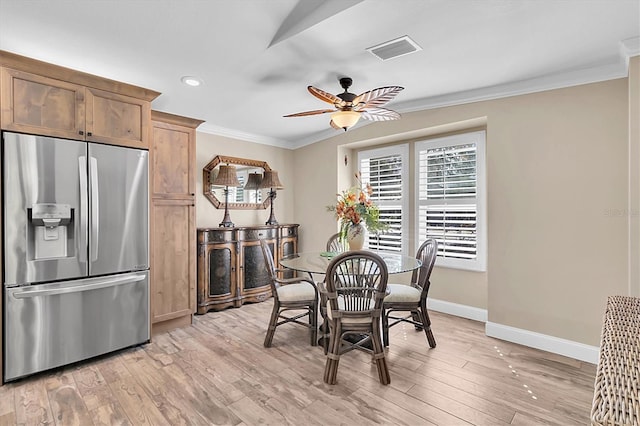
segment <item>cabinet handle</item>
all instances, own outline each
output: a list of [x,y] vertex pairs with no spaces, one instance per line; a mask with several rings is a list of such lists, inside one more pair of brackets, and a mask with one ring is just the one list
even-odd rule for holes
[[79,133],[79,135],[84,135],[84,131],[80,130]]
[[87,136],[92,136],[92,132],[87,132]]

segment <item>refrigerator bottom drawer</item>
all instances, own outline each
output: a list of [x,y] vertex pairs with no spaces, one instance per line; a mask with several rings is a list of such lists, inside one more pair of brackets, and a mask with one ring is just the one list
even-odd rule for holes
[[149,310],[149,271],[135,273],[57,283],[5,289],[5,340],[4,381],[10,381],[27,375],[68,364],[148,341],[150,337]]

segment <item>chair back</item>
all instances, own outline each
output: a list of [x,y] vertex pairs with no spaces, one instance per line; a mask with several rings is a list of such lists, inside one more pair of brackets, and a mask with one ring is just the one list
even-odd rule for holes
[[326,251],[331,252],[341,253],[347,251],[347,245],[345,241],[340,239],[341,235],[340,233],[336,233],[331,236],[328,240],[326,246]]
[[379,317],[386,290],[388,278],[388,272],[386,264],[380,256],[372,252],[366,251],[348,251],[333,258],[327,268],[326,279],[327,296],[333,317],[353,318],[358,317]]
[[429,279],[437,256],[437,248],[438,244],[436,240],[431,238],[423,242],[417,251],[416,258],[421,261],[422,265],[419,269],[413,271],[411,283],[415,286],[419,287],[422,291],[423,296],[425,296],[429,289],[430,283]]
[[273,290],[275,295],[275,290],[277,287],[277,283],[276,281],[277,277],[276,270],[272,253],[270,248],[268,244],[265,240],[260,240],[261,247],[265,262],[265,265],[271,281],[272,290]]

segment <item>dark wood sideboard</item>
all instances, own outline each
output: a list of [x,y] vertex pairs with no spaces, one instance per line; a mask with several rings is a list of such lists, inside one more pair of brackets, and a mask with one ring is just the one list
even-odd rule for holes
[[[223,228],[205,228],[197,230],[198,251],[197,264],[197,314],[203,314],[211,310],[220,310],[229,307],[240,307],[243,303],[264,301],[271,296],[270,282],[260,245],[260,240],[265,240],[270,246],[276,266],[281,258],[297,252],[299,224],[279,224],[281,225]],[[287,276],[293,276],[293,272],[287,272]]]

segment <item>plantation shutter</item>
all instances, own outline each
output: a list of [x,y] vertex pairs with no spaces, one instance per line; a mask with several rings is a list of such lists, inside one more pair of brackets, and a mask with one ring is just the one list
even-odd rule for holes
[[419,241],[434,237],[439,242],[438,255],[444,258],[467,259],[476,259],[478,253],[477,154],[477,143],[433,147],[419,150]]
[[380,234],[368,233],[367,240],[367,249],[391,252],[403,252],[403,229],[407,229],[403,225],[403,210],[406,208],[402,199],[403,192],[406,192],[407,183],[405,182],[408,148],[405,144],[394,148],[369,151],[360,154],[360,173],[363,184],[369,183],[373,191],[371,199],[380,208],[380,220],[389,226],[388,230]]

